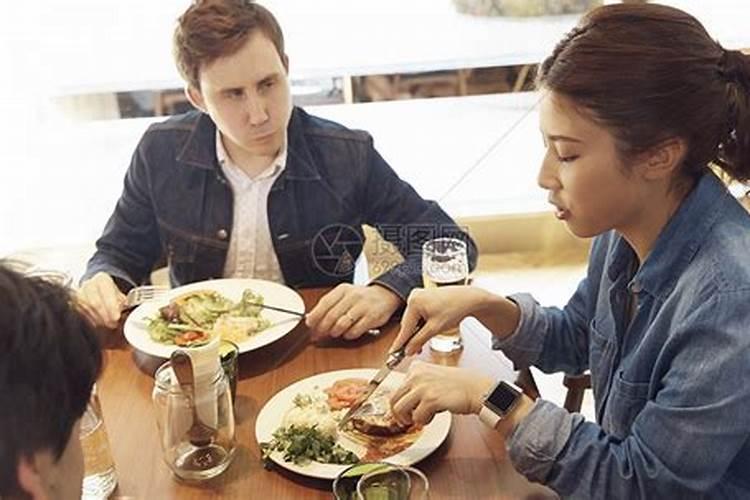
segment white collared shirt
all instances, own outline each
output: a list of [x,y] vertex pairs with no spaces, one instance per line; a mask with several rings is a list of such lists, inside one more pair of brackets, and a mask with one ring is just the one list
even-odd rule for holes
[[287,152],[285,139],[284,145],[269,167],[254,178],[250,177],[233,162],[226,151],[219,130],[216,132],[216,148],[217,158],[224,174],[228,180],[234,194],[233,226],[224,271],[224,278],[255,278],[284,283],[283,277],[271,239],[267,209],[269,193],[274,182],[286,166]]

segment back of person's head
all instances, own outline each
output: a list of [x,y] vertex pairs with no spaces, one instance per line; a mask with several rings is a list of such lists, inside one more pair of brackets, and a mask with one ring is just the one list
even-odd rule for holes
[[281,59],[285,60],[284,40],[282,30],[272,13],[262,6],[250,0],[196,0],[178,20],[173,39],[173,50],[178,69],[183,79],[192,87],[200,90],[200,69],[222,57],[231,56],[239,50],[253,34],[262,33],[272,42]]
[[592,10],[557,46],[553,52],[540,66],[537,81],[538,86],[566,96],[585,114],[608,129],[615,138],[620,156],[625,160],[647,151],[666,139],[678,137],[685,141],[687,149],[679,176],[694,178],[702,174],[710,163],[717,165],[733,178],[742,181],[750,179],[750,57],[738,51],[723,49],[694,17],[675,8],[652,4],[614,4]]
[[0,497],[23,496],[17,478],[18,463],[23,459],[32,459],[36,452],[50,451],[55,461],[59,460],[69,440],[75,423],[84,413],[92,387],[101,369],[102,358],[99,344],[94,330],[72,304],[72,298],[66,289],[43,280],[27,278],[5,267],[0,259]]

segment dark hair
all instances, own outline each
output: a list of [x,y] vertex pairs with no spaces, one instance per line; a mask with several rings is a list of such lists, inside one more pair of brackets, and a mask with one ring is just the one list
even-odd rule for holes
[[698,20],[683,11],[670,7],[652,4],[614,4],[595,9],[584,16],[578,26],[565,36],[539,68],[536,85],[564,95],[613,133],[621,155],[626,158],[642,153],[668,137],[680,137],[687,142],[687,151],[680,174],[691,177],[700,176],[711,162],[741,182],[750,179],[750,57],[738,51],[727,51],[711,38]]
[[101,369],[102,360],[99,342],[92,327],[73,304],[71,294],[60,286],[38,278],[27,278],[3,265],[0,259],[0,497],[20,494],[16,476],[18,463],[22,457],[31,458],[37,451],[50,450],[57,461],[63,453],[76,420],[83,415],[94,383]]
[[173,50],[178,70],[185,81],[196,89],[200,88],[199,73],[201,68],[222,57],[229,56],[238,51],[254,33],[261,32],[273,43],[281,59],[285,57],[283,32],[273,14],[262,6],[250,0],[196,0],[178,20],[173,39]]

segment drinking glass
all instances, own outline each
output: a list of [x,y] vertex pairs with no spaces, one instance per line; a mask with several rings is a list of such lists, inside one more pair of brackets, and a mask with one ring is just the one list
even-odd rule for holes
[[[425,242],[423,246],[422,260],[423,280],[424,288],[430,288],[459,285],[466,285],[469,273],[467,247],[464,241],[454,238],[437,238]],[[450,353],[461,349],[463,345],[458,326],[440,333],[430,340],[430,347],[435,351],[443,353]]]
[[377,469],[367,473],[360,478],[357,483],[357,500],[378,500],[382,499],[397,500],[426,500],[429,496],[429,481],[423,473],[414,467],[400,466],[391,466]]
[[374,462],[357,464],[347,468],[338,475],[333,484],[333,492],[336,500],[378,500],[382,499],[395,500],[426,500],[429,496],[429,482],[424,474],[416,468],[396,465],[386,462]]
[[82,499],[105,499],[112,493],[117,484],[117,476],[98,397],[95,386],[85,412],[81,419],[80,432],[80,438],[84,461],[84,477],[82,487]]
[[[229,381],[221,367],[205,382],[187,386],[184,391],[176,379],[170,362],[166,362],[156,371],[154,388],[152,394],[165,462],[176,476],[182,479],[197,481],[208,479],[221,474],[232,462],[236,449],[235,422]],[[210,440],[203,442],[191,441],[190,429],[197,422],[196,417],[204,424],[213,430]]]

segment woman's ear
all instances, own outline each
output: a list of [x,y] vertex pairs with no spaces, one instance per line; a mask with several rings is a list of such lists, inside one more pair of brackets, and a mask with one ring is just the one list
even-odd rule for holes
[[641,164],[641,172],[644,177],[649,180],[657,180],[671,178],[679,169],[687,153],[687,145],[684,139],[677,137],[674,137],[663,140],[644,153],[643,161]]

